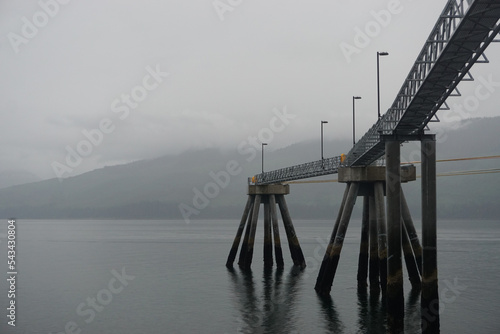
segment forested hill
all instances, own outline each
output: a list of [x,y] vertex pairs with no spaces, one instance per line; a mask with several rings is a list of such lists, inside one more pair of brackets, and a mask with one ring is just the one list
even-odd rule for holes
[[[212,149],[200,150],[122,165],[103,168],[61,181],[54,179],[0,189],[0,212],[3,217],[50,219],[81,218],[160,219],[183,219],[182,211],[189,219],[226,218],[234,219],[240,216],[246,201],[246,186],[248,177],[259,173],[261,169],[260,149],[255,149],[252,155],[248,151],[239,153],[236,146],[231,152]],[[482,174],[469,176],[438,177],[438,212],[441,217],[458,218],[500,218],[500,174]],[[438,159],[493,155],[500,155],[500,117],[484,119],[477,119],[438,130]],[[291,193],[287,198],[292,215],[297,218],[334,218],[343,192],[344,185],[336,183],[298,184],[291,186]],[[265,168],[269,170],[320,159],[319,141],[301,143],[273,151],[271,145],[266,147]],[[438,172],[500,168],[500,159],[439,163]],[[420,195],[420,179],[403,187],[415,215],[419,217]],[[351,142],[347,141],[325,142],[325,156],[339,155],[349,150]],[[403,160],[418,160],[419,144],[406,142],[403,149]],[[321,179],[336,179],[334,175]]]

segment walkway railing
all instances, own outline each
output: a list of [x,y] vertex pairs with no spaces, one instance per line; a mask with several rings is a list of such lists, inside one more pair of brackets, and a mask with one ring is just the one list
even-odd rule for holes
[[367,132],[356,144],[347,155],[345,161],[341,161],[341,157],[335,157],[302,164],[260,174],[254,177],[255,184],[269,184],[337,173],[341,163],[347,166],[368,166],[384,155],[385,148],[380,136],[385,135],[400,136],[402,141],[409,137],[422,135],[429,122],[433,121],[438,111],[450,109],[445,101],[450,96],[460,96],[457,86],[461,81],[469,81],[474,80],[469,71],[474,64],[488,62],[483,52],[496,37],[500,30],[500,2],[496,0],[450,0],[445,7],[391,107]]

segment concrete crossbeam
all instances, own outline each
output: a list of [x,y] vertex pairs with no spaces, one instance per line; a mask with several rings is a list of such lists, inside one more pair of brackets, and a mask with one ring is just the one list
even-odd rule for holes
[[[353,182],[378,182],[386,180],[386,166],[367,166],[365,167],[347,167],[339,168],[338,175],[338,181],[342,183]],[[401,167],[401,182],[405,183],[416,180],[416,169],[414,165],[405,165]]]
[[286,195],[290,193],[290,188],[288,184],[287,185],[279,184],[274,184],[270,185],[249,185],[248,188],[248,195]]

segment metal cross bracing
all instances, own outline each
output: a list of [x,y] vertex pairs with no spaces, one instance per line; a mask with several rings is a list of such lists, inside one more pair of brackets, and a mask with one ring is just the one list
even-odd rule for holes
[[408,75],[391,107],[348,154],[347,165],[368,165],[384,154],[384,146],[380,140],[380,134],[405,136],[421,134],[438,110],[448,110],[449,108],[445,101],[450,96],[460,96],[457,86],[461,80],[474,80],[468,71],[477,62],[488,62],[483,52],[499,32],[500,2],[493,0],[479,0],[471,2],[452,0],[447,4]]
[[450,110],[445,100],[450,96],[461,96],[456,86],[462,81],[474,80],[469,71],[475,63],[488,62],[484,51],[500,32],[500,0],[449,0],[403,84],[393,104],[356,144],[347,155],[343,162],[337,157],[302,164],[256,175],[254,180],[255,184],[269,184],[336,173],[341,165],[350,166],[365,166],[371,164],[384,155],[385,147],[380,135],[391,135],[403,138],[422,135],[428,123],[432,122],[438,110]]
[[294,180],[325,175],[334,174],[338,172],[338,169],[341,165],[342,161],[342,157],[325,158],[324,160],[320,160],[293,166],[259,174],[255,178],[252,183],[261,185]]

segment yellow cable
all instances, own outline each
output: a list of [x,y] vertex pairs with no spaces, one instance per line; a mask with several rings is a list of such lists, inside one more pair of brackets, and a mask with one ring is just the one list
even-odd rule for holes
[[[489,174],[496,173],[500,173],[500,169],[493,169],[489,170],[485,170],[459,171],[443,173],[437,174],[437,176],[449,176],[470,175]],[[446,159],[436,160],[436,162],[443,162],[464,161],[473,160],[492,159],[496,159],[500,158],[500,155],[495,155],[491,156],[484,156],[476,157],[462,158]],[[338,182],[338,180],[334,179],[332,180],[308,181],[294,181],[284,182],[284,184],[298,184],[327,183]],[[411,162],[403,162],[400,164],[417,164],[422,162],[420,161],[415,161]],[[418,175],[417,178],[421,178]]]
[[[486,170],[480,170],[460,171],[456,171],[441,173],[436,174],[437,177],[448,176],[453,176],[472,175],[489,174],[500,173],[500,169],[488,169]],[[304,181],[295,181],[283,182],[286,184],[302,184],[323,183],[327,183],[338,182],[337,178],[332,180],[326,180]],[[416,177],[418,178],[422,177],[420,175]]]
[[[464,158],[446,159],[436,160],[436,162],[443,162],[462,161],[474,160],[491,159],[496,159],[500,158],[500,155],[497,155],[493,156],[488,156],[474,157]],[[413,162],[405,162],[401,164],[417,164],[422,162],[420,161],[415,161]]]

